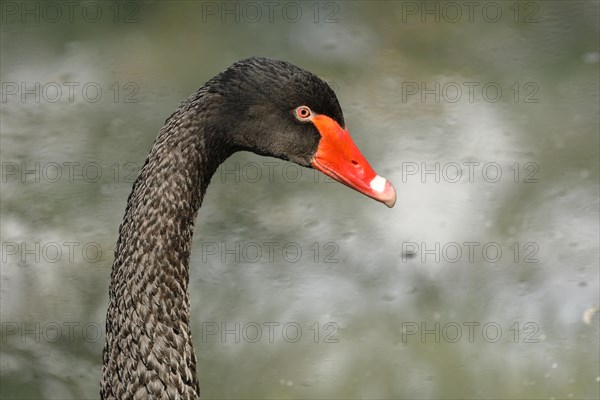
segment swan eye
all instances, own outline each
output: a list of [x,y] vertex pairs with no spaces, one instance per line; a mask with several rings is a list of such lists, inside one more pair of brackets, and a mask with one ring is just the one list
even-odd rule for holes
[[295,115],[298,120],[303,121],[307,121],[311,119],[312,115],[312,113],[309,107],[305,106],[300,106],[295,109]]

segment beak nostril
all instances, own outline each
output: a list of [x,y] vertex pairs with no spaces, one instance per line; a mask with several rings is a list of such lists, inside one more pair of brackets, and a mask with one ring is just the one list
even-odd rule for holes
[[356,166],[358,165],[358,162],[354,160],[351,160],[351,163]]

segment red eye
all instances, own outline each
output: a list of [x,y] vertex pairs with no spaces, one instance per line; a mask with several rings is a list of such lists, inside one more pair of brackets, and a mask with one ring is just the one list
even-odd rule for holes
[[312,116],[312,113],[309,107],[305,106],[299,106],[295,111],[295,115],[297,119],[301,121],[305,121],[309,120]]

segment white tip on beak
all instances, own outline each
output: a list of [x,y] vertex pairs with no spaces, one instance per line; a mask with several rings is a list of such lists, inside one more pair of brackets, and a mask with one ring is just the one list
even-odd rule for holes
[[378,175],[376,177],[372,179],[370,183],[370,187],[375,191],[381,193],[384,191],[386,184],[387,180]]
[[389,207],[393,207],[396,201],[396,193],[392,183],[378,175],[370,181],[370,187],[375,193],[371,197],[383,203]]

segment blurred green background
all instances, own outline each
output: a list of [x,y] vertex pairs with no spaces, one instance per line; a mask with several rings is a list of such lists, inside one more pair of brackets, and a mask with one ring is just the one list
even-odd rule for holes
[[3,1],[1,19],[1,243],[1,398],[89,399],[98,398],[104,323],[113,247],[131,185],[166,117],[204,82],[235,61],[254,55],[288,60],[323,77],[337,92],[350,133],[376,171],[396,184],[398,202],[391,210],[307,169],[245,153],[233,155],[214,176],[198,218],[190,268],[191,320],[203,398],[509,398],[514,399],[595,398],[600,397],[599,330],[599,2],[593,1],[402,2],[398,1],[276,2],[211,2],[191,1],[46,3]]

